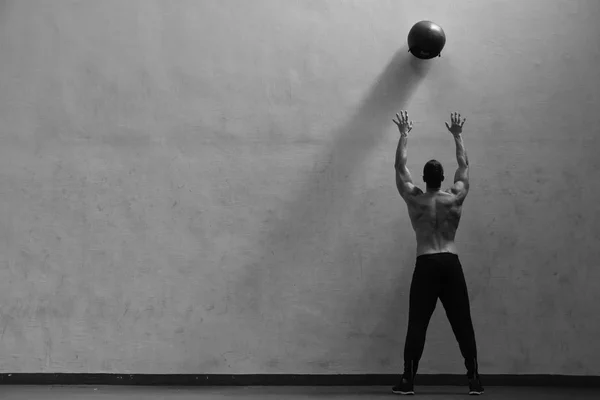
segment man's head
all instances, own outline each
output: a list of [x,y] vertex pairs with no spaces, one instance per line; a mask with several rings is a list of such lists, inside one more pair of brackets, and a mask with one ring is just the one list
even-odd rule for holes
[[444,179],[444,174],[442,165],[436,160],[430,160],[425,164],[423,172],[423,179],[426,184],[427,189],[440,189],[441,183]]

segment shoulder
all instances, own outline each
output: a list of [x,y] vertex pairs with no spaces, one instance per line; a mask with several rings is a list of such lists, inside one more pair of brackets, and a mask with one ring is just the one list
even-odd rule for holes
[[420,198],[424,193],[420,188],[416,186],[412,186],[409,191],[408,189],[402,193],[402,197],[406,202],[410,203],[414,202]]
[[458,181],[454,186],[446,190],[445,194],[451,198],[455,202],[459,204],[463,203],[468,193],[469,189],[468,185],[466,185],[462,182]]
[[407,194],[408,196],[417,197],[418,197],[424,194],[423,190],[416,186],[414,186]]

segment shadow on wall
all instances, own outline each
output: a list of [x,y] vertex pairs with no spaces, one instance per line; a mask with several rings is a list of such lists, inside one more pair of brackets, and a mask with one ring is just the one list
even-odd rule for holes
[[[301,337],[303,331],[312,329],[316,337],[325,328],[315,325],[311,327],[301,321],[291,321],[295,313],[290,307],[307,310],[311,304],[297,304],[304,299],[310,301],[319,289],[318,271],[328,267],[321,265],[306,265],[309,261],[325,259],[327,254],[321,256],[313,252],[322,249],[322,244],[332,232],[327,232],[334,224],[323,222],[331,219],[336,209],[343,208],[352,188],[350,177],[362,164],[366,157],[389,131],[394,116],[408,101],[422,79],[426,75],[431,64],[417,59],[408,53],[407,48],[402,48],[393,57],[349,121],[333,133],[334,140],[324,153],[318,166],[291,201],[285,205],[280,218],[271,213],[264,223],[264,232],[257,237],[259,251],[255,258],[250,260],[234,279],[234,287],[230,287],[234,307],[243,320],[243,328],[257,335],[275,326],[285,332],[290,328]],[[369,263],[388,262],[390,254],[380,254]],[[322,349],[322,355],[330,354],[332,349]],[[350,312],[357,318],[361,317],[350,310],[339,310],[343,312]],[[390,179],[393,185],[393,171],[390,165]],[[356,299],[357,302],[367,303],[368,299]],[[397,312],[399,306],[393,306],[391,312]],[[301,342],[291,347],[303,347]],[[266,341],[271,335],[263,336]],[[398,252],[397,248],[389,251]]]

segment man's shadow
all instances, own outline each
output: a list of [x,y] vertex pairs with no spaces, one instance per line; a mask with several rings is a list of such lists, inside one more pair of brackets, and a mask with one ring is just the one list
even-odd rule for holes
[[[229,305],[244,322],[239,325],[256,333],[269,332],[276,326],[280,327],[284,320],[289,321],[295,313],[290,307],[304,309],[309,314],[314,312],[307,303],[314,302],[336,304],[335,294],[331,292],[331,298],[316,298],[315,288],[320,288],[321,278],[331,279],[327,274],[327,265],[331,263],[331,255],[314,253],[323,250],[323,243],[336,234],[325,221],[331,221],[344,207],[351,194],[353,173],[362,167],[366,158],[390,130],[395,113],[404,108],[413,93],[430,68],[431,61],[417,59],[408,52],[407,48],[401,48],[391,59],[353,115],[347,122],[332,133],[333,139],[305,183],[300,186],[297,194],[278,211],[271,211],[255,241],[260,249],[232,279],[232,286],[228,287]],[[388,250],[369,261],[373,264],[414,262],[414,254],[399,254],[398,247],[391,240]],[[403,306],[399,298],[393,298],[394,304],[380,317],[398,319],[391,314],[399,313]],[[400,227],[396,216],[391,216],[389,228],[394,234],[406,226]],[[311,327],[299,321],[293,321],[285,326],[299,325],[310,331]],[[327,354],[335,349],[323,350],[323,367],[327,365]],[[310,265],[306,259],[323,260],[322,265]],[[395,297],[405,297],[406,290],[394,290]],[[392,164],[390,166],[390,185],[394,185]],[[359,290],[364,293],[375,290],[371,287]],[[397,284],[405,286],[407,279],[401,279]],[[364,303],[370,300],[363,298],[355,301]],[[354,312],[352,318],[361,318]],[[285,335],[287,328],[280,332]],[[366,271],[371,265],[365,265]],[[319,330],[315,325],[313,331]]]

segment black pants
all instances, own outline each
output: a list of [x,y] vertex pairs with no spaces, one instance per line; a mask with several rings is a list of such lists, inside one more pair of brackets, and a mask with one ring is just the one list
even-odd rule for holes
[[424,349],[427,328],[439,298],[442,303],[451,326],[460,348],[461,353],[464,358],[468,377],[470,378],[477,374],[477,353],[475,335],[470,313],[470,305],[466,283],[461,264],[457,255],[450,252],[418,256],[411,283],[409,306],[409,318],[404,353],[404,367],[406,376],[413,376],[417,374],[418,364]]

